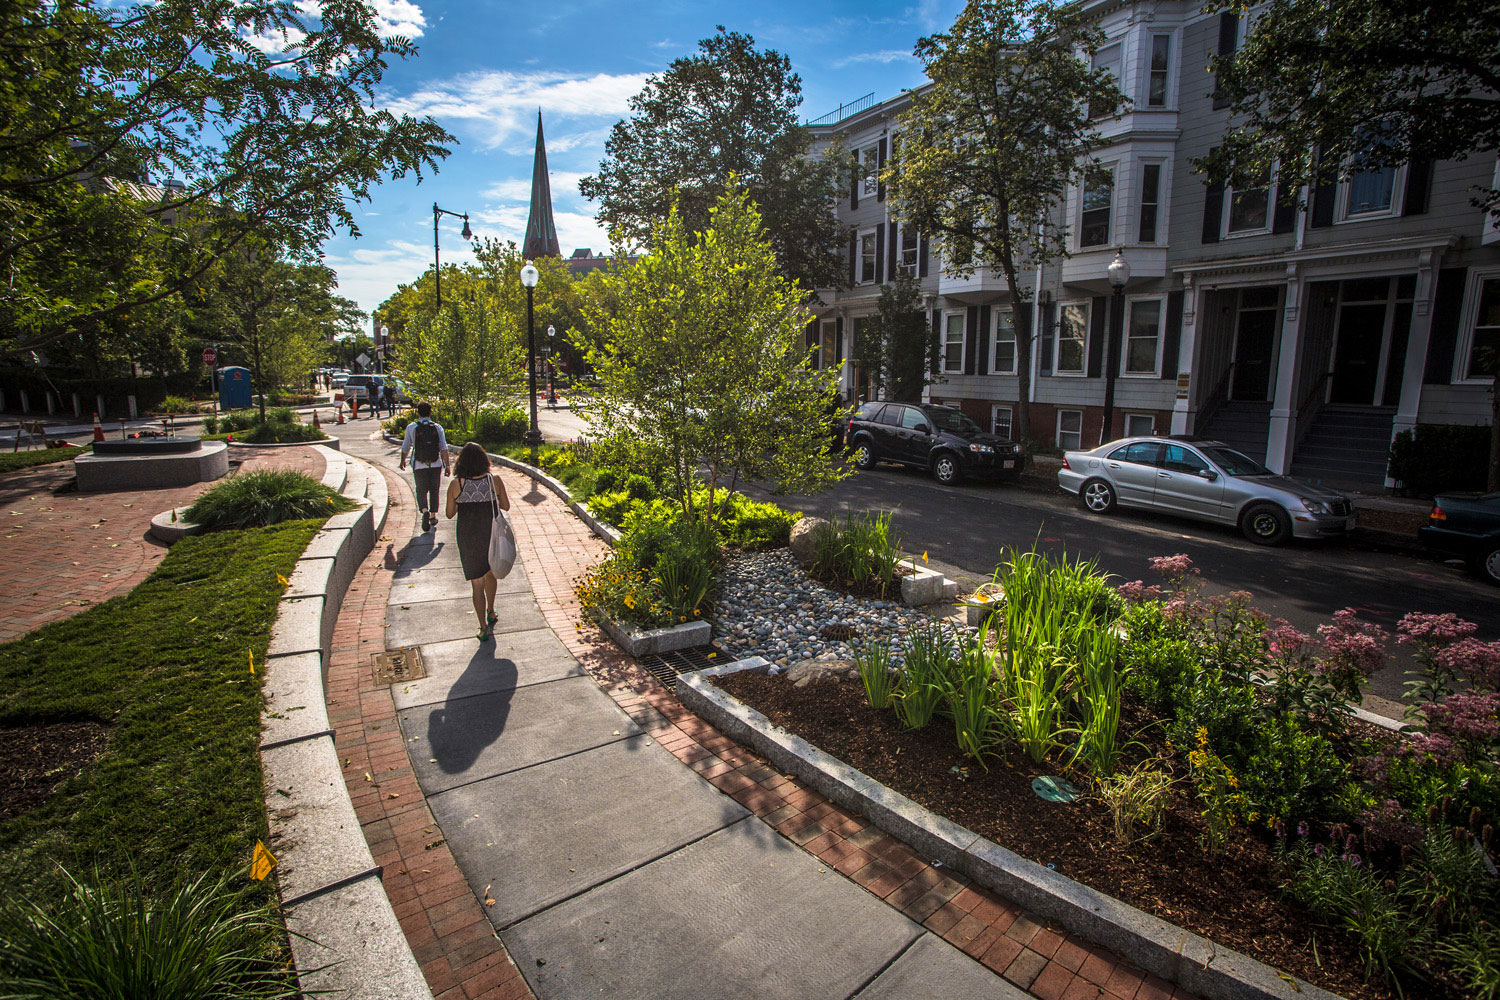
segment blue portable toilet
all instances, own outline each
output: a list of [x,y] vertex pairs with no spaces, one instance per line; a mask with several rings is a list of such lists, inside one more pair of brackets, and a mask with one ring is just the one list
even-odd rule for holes
[[221,409],[242,409],[252,406],[252,388],[251,373],[247,368],[236,366],[228,366],[218,369],[219,403]]

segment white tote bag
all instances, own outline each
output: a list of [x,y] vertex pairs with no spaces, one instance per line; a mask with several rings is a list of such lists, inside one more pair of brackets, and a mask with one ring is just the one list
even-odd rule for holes
[[488,560],[491,571],[497,578],[504,578],[511,572],[517,558],[517,546],[511,526],[505,512],[500,507],[491,481],[493,518],[489,541]]

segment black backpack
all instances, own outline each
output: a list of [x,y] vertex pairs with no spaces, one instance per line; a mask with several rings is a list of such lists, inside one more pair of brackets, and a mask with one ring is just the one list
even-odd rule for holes
[[419,421],[416,425],[414,441],[414,455],[416,461],[424,463],[433,463],[439,460],[440,435],[437,425],[430,421]]

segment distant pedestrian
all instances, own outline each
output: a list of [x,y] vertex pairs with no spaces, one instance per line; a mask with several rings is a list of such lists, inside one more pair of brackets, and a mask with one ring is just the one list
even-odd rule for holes
[[423,533],[435,527],[440,477],[450,473],[450,461],[444,429],[431,418],[431,405],[423,401],[417,405],[418,419],[407,426],[403,440],[399,468],[405,469],[408,453],[412,455],[413,476]]
[[382,392],[383,399],[386,406],[388,417],[394,418],[396,409],[396,390],[393,382],[387,382],[384,386]]
[[491,638],[497,616],[494,610],[497,582],[490,563],[490,539],[496,503],[501,510],[510,510],[510,501],[499,475],[492,472],[488,456],[481,445],[471,441],[461,449],[453,470],[454,478],[447,491],[445,512],[448,519],[457,517],[456,534],[462,569],[466,580],[471,583],[473,603],[480,625],[477,638],[481,641]]

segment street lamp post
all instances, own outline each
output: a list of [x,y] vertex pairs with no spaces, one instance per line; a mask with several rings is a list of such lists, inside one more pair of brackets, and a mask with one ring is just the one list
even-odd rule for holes
[[534,331],[534,290],[539,278],[539,272],[530,261],[526,261],[520,273],[520,279],[527,292],[527,323],[528,367],[530,424],[524,440],[528,446],[535,447],[543,444],[543,438],[538,426],[538,416],[536,386],[536,361]]
[[380,331],[381,343],[376,346],[376,359],[377,373],[384,374],[383,364],[388,350],[389,327],[382,325]]
[[547,397],[549,407],[555,407],[556,403],[555,380],[555,364],[552,360],[555,348],[555,326],[549,325],[547,329],[547,339],[544,351],[547,379]]
[[1109,335],[1106,340],[1106,347],[1103,361],[1105,377],[1105,392],[1103,408],[1103,421],[1100,440],[1101,444],[1113,439],[1111,435],[1113,419],[1116,372],[1118,368],[1124,324],[1124,290],[1130,278],[1130,267],[1123,257],[1123,248],[1118,248],[1116,257],[1107,268],[1108,281],[1112,289],[1112,298]]
[[441,277],[439,255],[439,223],[441,215],[446,215],[463,219],[464,225],[461,234],[465,240],[472,240],[473,236],[469,223],[468,213],[458,213],[442,209],[434,202],[433,206],[435,283],[437,308],[441,310]]

